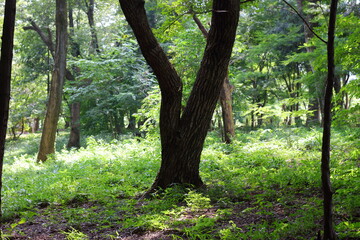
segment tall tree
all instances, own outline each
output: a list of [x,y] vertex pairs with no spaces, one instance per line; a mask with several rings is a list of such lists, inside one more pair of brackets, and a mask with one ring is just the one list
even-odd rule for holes
[[162,160],[160,169],[151,189],[159,188],[165,188],[174,183],[183,183],[201,187],[203,183],[199,174],[200,157],[205,139],[216,104],[219,98],[221,89],[228,70],[228,66],[236,34],[236,30],[239,17],[239,10],[240,0],[213,0],[211,25],[203,58],[191,93],[183,113],[181,115],[182,82],[176,71],[169,61],[165,53],[154,36],[149,25],[144,7],[145,0],[119,0],[122,9],[126,18],[133,30],[145,59],[152,68],[156,76],[161,90],[160,131],[162,150]]
[[325,94],[323,128],[322,151],[321,165],[322,181],[322,185],[324,197],[323,207],[324,213],[324,233],[323,240],[331,240],[336,239],[336,237],[333,225],[332,197],[333,193],[331,188],[330,173],[330,149],[331,127],[331,114],[332,98],[335,79],[335,45],[334,41],[335,37],[335,31],[337,8],[338,0],[331,0],[330,11],[330,15],[328,29],[327,54],[327,63],[328,67],[327,78],[327,84]]
[[0,128],[0,219],[2,215],[1,206],[2,173],[3,167],[3,162],[5,147],[5,143],[7,126],[9,109],[10,93],[11,72],[12,66],[13,49],[14,35],[15,22],[16,8],[16,0],[6,0],[5,5],[5,10],[3,26],[0,63]]
[[44,123],[43,129],[37,161],[46,161],[47,155],[55,152],[54,148],[55,144],[57,126],[59,117],[62,99],[62,95],[65,75],[66,71],[66,63],[67,41],[67,2],[63,0],[56,0],[56,43],[54,59],[54,67],[52,75],[51,87],[50,92],[46,115]]

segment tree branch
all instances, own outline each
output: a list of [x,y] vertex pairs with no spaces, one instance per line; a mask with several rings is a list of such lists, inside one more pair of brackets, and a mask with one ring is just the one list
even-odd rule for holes
[[205,28],[203,24],[202,24],[200,20],[197,16],[195,12],[193,15],[193,19],[197,25],[198,27],[201,31],[203,35],[207,40],[208,37],[208,32]]
[[49,28],[48,31],[48,35],[45,34],[35,22],[31,19],[29,19],[31,26],[23,27],[24,30],[32,30],[36,31],[42,40],[46,45],[49,49],[52,56],[54,59],[54,46],[53,42],[51,38],[51,34]]
[[327,45],[328,44],[327,41],[326,41],[322,38],[311,28],[309,24],[301,14],[289,3],[285,0],[282,0],[285,4],[289,6],[302,20],[311,32],[321,41]]

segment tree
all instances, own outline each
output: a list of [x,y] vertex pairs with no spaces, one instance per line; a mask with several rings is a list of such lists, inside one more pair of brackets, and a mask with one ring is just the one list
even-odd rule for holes
[[181,115],[182,83],[180,78],[154,36],[149,25],[144,7],[145,0],[119,0],[120,4],[126,18],[134,32],[140,46],[142,53],[156,75],[162,96],[160,114],[160,133],[162,149],[162,160],[160,169],[151,190],[158,188],[165,188],[174,183],[190,184],[197,187],[203,185],[199,172],[200,156],[215,107],[220,95],[220,91],[227,72],[232,49],[234,43],[239,15],[240,0],[213,0],[213,12],[209,34],[202,62],[191,93],[184,110]]
[[[70,104],[70,127],[71,127],[69,139],[67,144],[67,148],[80,148],[80,103],[77,101],[72,101]],[[80,56],[80,44],[74,40],[74,34],[75,36],[74,29],[73,7],[70,3],[69,6],[69,24],[70,32],[69,39],[71,47],[71,55],[76,58]],[[75,79],[72,74],[67,74],[71,77],[72,77],[71,81],[74,83]],[[74,71],[77,72],[79,71],[78,68],[74,68]]]
[[3,26],[0,63],[0,125],[0,189],[0,217],[2,216],[1,205],[2,174],[3,166],[3,162],[5,147],[5,143],[7,126],[9,109],[10,93],[11,72],[12,66],[13,49],[14,35],[15,22],[16,8],[16,0],[6,0],[5,5],[5,10]]
[[56,136],[57,124],[59,117],[62,99],[62,94],[66,69],[67,35],[67,5],[66,1],[56,0],[56,45],[54,59],[54,67],[52,75],[51,87],[50,92],[46,115],[42,134],[41,139],[37,161],[46,161],[48,154],[54,153],[54,149],[55,141]]
[[321,165],[322,181],[322,185],[324,197],[323,207],[324,213],[324,233],[323,240],[331,240],[336,239],[336,237],[333,225],[332,198],[333,193],[331,189],[330,172],[330,149],[331,127],[331,114],[332,98],[335,79],[335,62],[334,57],[335,45],[334,41],[335,37],[335,31],[337,8],[338,0],[331,0],[330,11],[330,15],[328,29],[327,54],[327,66],[328,64],[327,81],[325,95],[323,127],[322,152]]

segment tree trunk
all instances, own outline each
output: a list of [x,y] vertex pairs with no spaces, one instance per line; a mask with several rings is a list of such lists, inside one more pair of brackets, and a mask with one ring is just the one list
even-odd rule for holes
[[75,102],[71,104],[71,124],[70,122],[71,129],[69,139],[67,144],[67,148],[80,148],[80,104],[79,102]]
[[148,63],[152,67],[157,78],[161,91],[162,97],[160,115],[160,132],[162,147],[162,160],[159,172],[151,189],[165,188],[174,183],[190,184],[197,187],[203,184],[199,174],[200,157],[205,139],[220,93],[226,74],[236,33],[237,24],[239,16],[239,7],[240,1],[234,0],[213,0],[213,14],[208,38],[203,59],[187,104],[181,117],[180,116],[182,91],[182,84],[181,80],[152,33],[147,20],[143,0],[119,0],[127,20],[132,28],[141,48],[143,54]]
[[95,51],[97,52],[95,53],[100,53],[100,52],[97,35],[96,32],[94,17],[94,12],[95,4],[94,0],[89,0],[89,3],[85,0],[86,5],[87,9],[86,13],[87,15],[90,28],[91,36],[91,49]]
[[[67,148],[80,148],[80,106],[81,106],[79,102],[72,102],[70,105],[71,118],[70,127],[71,127],[69,139],[67,144]],[[74,31],[73,10],[70,4],[69,9],[69,24],[70,32],[69,39],[71,46],[71,55],[74,57],[79,57],[80,55],[80,46],[74,39]],[[70,71],[66,71],[68,72],[66,78],[70,81],[75,82],[75,78],[73,74],[72,75]],[[75,68],[73,72],[79,72],[79,68]]]
[[52,75],[51,87],[50,92],[46,115],[44,123],[43,131],[41,139],[37,161],[46,161],[47,155],[51,154],[55,152],[55,142],[57,126],[58,121],[59,117],[62,99],[62,95],[64,80],[66,72],[66,57],[67,35],[67,6],[66,1],[62,0],[56,0],[56,47],[54,69]]
[[[225,143],[231,143],[231,137],[232,139],[235,135],[235,127],[232,106],[232,96],[233,86],[231,85],[227,74],[224,80],[220,95],[220,102],[222,110],[223,129],[224,135],[224,139]],[[201,22],[197,17],[196,14],[193,14],[193,19],[202,33],[205,38],[208,38],[208,32],[204,26]]]
[[0,65],[0,125],[0,189],[0,218],[2,217],[2,213],[1,208],[2,204],[1,197],[2,181],[3,163],[5,148],[6,133],[7,127],[9,110],[10,92],[11,73],[13,53],[14,29],[15,25],[16,5],[16,0],[5,0],[4,20],[3,25],[1,50]]
[[335,35],[336,16],[337,10],[337,6],[338,0],[332,0],[330,8],[330,16],[328,28],[327,56],[328,66],[327,83],[325,95],[324,109],[323,130],[322,148],[321,169],[322,176],[321,177],[322,181],[322,185],[324,197],[323,207],[324,213],[324,240],[331,240],[336,239],[336,236],[333,225],[332,197],[333,193],[331,189],[330,172],[330,149],[331,127],[331,104],[335,79],[334,41]]
[[32,133],[36,133],[39,129],[39,123],[40,119],[37,117],[33,119],[32,126],[31,131],[32,129]]
[[232,99],[231,95],[233,90],[233,86],[231,85],[227,76],[224,81],[221,91],[220,97],[220,101],[222,109],[222,116],[224,131],[224,141],[227,143],[231,143],[231,139],[235,136],[235,127],[233,114],[232,105]]

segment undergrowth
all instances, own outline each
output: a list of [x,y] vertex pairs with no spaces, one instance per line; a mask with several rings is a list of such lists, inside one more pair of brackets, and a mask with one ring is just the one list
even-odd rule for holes
[[[65,239],[90,239],[95,236],[105,239],[118,239],[124,236],[137,235],[159,231],[165,233],[173,239],[315,239],[317,231],[321,229],[322,208],[320,179],[321,133],[318,129],[294,128],[262,129],[249,132],[239,132],[233,143],[228,145],[221,143],[216,133],[209,133],[203,153],[200,171],[206,187],[197,190],[175,185],[171,188],[153,194],[151,199],[137,200],[150,187],[160,166],[160,149],[158,137],[152,136],[141,140],[126,138],[115,140],[91,136],[84,138],[83,147],[78,150],[65,150],[66,134],[62,132],[57,141],[57,153],[44,163],[38,165],[35,161],[39,135],[27,135],[16,141],[7,142],[4,170],[3,191],[3,224],[1,228],[4,238],[20,230],[19,226],[32,222],[41,216],[48,225],[61,225],[61,232]],[[341,239],[353,239],[360,238],[360,202],[359,139],[350,131],[344,129],[333,132],[331,160],[336,231]]]

